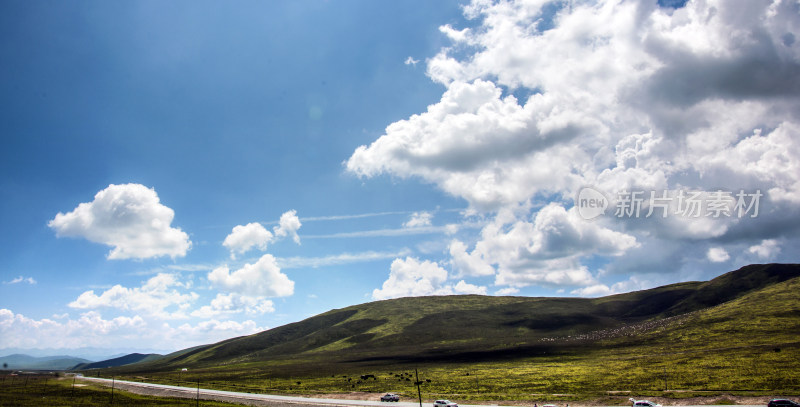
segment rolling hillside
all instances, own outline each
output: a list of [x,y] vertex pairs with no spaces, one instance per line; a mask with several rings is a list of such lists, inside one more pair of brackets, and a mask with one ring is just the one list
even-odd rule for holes
[[[494,297],[473,295],[405,298],[368,303],[334,310],[294,323],[249,336],[236,338],[171,354],[152,362],[130,365],[121,371],[166,371],[181,368],[221,368],[258,363],[277,364],[312,371],[323,366],[384,366],[388,364],[407,365],[432,362],[463,363],[519,359],[544,355],[574,355],[586,353],[588,343],[593,349],[626,347],[658,344],[665,328],[673,336],[688,326],[708,328],[744,326],[748,324],[729,321],[746,317],[751,310],[729,309],[726,319],[714,319],[696,326],[697,312],[713,313],[714,308],[751,296],[751,305],[765,310],[765,306],[752,303],[766,300],[756,293],[771,289],[787,291],[790,283],[800,281],[800,265],[767,264],[746,266],[706,282],[687,282],[641,291],[593,299],[567,298]],[[796,307],[774,312],[788,315],[789,329],[800,328]],[[645,340],[652,331],[659,331],[659,336]]]

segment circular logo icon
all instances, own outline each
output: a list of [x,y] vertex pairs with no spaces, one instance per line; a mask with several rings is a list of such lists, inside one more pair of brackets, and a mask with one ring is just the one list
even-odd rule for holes
[[609,205],[609,200],[602,192],[592,187],[584,187],[579,190],[575,203],[579,214],[584,220],[592,220],[604,214]]

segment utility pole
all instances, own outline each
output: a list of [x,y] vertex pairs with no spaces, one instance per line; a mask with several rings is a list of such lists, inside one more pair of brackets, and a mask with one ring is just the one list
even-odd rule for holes
[[113,405],[114,396],[114,392],[115,378],[116,377],[112,376],[112,382],[111,395],[111,399],[110,404]]
[[415,373],[416,381],[415,383],[417,387],[418,391],[419,403],[420,407],[422,407],[422,403],[420,386],[422,382],[419,381],[418,372],[418,371],[415,367]]

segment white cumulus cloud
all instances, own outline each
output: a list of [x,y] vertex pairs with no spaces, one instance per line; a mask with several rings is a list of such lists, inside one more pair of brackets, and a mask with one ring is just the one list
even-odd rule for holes
[[66,213],[59,213],[48,223],[49,227],[55,230],[58,236],[81,237],[94,242],[114,247],[108,254],[108,259],[142,259],[162,256],[183,257],[191,247],[189,236],[179,228],[170,227],[174,217],[174,211],[160,203],[158,196],[154,190],[139,184],[112,185],[96,194],[93,201],[79,204],[73,211]]
[[496,216],[494,222],[482,230],[481,239],[469,253],[465,244],[459,241],[453,241],[450,246],[453,265],[462,275],[496,275],[496,284],[517,286],[536,285],[575,285],[580,286],[595,283],[595,277],[580,262],[581,256],[597,253],[612,257],[621,255],[630,249],[638,246],[638,242],[633,236],[611,230],[595,222],[586,222],[577,215],[574,208],[568,211],[554,202],[538,211],[533,221],[520,220],[513,212],[504,210]]
[[269,254],[265,254],[254,264],[246,264],[241,268],[232,272],[227,266],[221,266],[211,271],[207,276],[208,280],[215,288],[231,293],[235,293],[251,297],[280,297],[291,296],[294,292],[294,283],[286,274],[282,273],[274,257]]
[[234,293],[225,294],[219,292],[209,305],[206,305],[192,312],[190,315],[202,318],[211,318],[219,315],[238,314],[236,313],[258,314],[271,313],[275,311],[273,302],[263,297],[252,297]]
[[75,319],[63,318],[56,320],[46,318],[37,320],[7,309],[0,308],[0,336],[3,348],[45,348],[62,349],[87,347],[139,349],[143,346],[164,349],[179,349],[216,342],[233,337],[252,334],[267,329],[257,325],[253,320],[237,321],[212,319],[199,322],[195,324],[184,323],[175,327],[166,322],[142,317],[138,315],[107,318],[95,310],[85,312]]
[[487,288],[483,286],[478,286],[473,284],[467,283],[463,280],[461,280],[454,285],[452,289],[453,293],[458,294],[468,294],[487,295]]
[[511,296],[519,293],[519,288],[513,287],[506,287],[499,290],[498,289],[495,295],[502,296]]
[[94,290],[85,291],[75,300],[68,304],[69,308],[82,309],[113,308],[126,311],[140,312],[161,318],[187,318],[185,312],[199,296],[193,292],[185,293],[178,289],[188,289],[191,285],[179,281],[175,274],[160,273],[149,279],[140,287],[129,288],[118,284],[103,292],[99,295],[95,294]]
[[652,281],[642,279],[636,276],[632,276],[627,280],[615,283],[610,286],[600,283],[573,290],[570,293],[583,297],[598,297],[651,288],[660,285]]
[[287,236],[291,237],[295,243],[300,244],[300,238],[297,232],[302,225],[294,209],[281,214],[278,226],[274,227],[272,233],[259,223],[253,222],[246,225],[238,225],[233,228],[231,233],[224,240],[223,245],[231,251],[231,258],[235,260],[236,254],[242,254],[254,248],[264,251],[267,249],[267,245]]
[[770,259],[777,255],[781,251],[780,246],[777,240],[773,239],[764,239],[760,244],[752,246],[748,248],[748,252],[755,254],[761,259]]
[[300,238],[297,232],[302,225],[297,215],[295,210],[291,210],[282,214],[279,221],[279,226],[272,228],[276,237],[285,237],[290,236],[295,243],[300,244]]
[[467,276],[487,276],[495,274],[495,268],[484,258],[480,252],[476,250],[471,253],[467,253],[467,245],[462,242],[454,239],[449,246],[449,251],[451,258],[451,263],[453,267],[460,275]]
[[419,296],[441,294],[441,286],[447,279],[447,271],[434,262],[426,261],[420,262],[417,258],[408,257],[404,259],[395,259],[391,265],[389,277],[383,284],[381,289],[374,289],[372,296],[375,300],[411,296]]
[[236,254],[242,254],[248,251],[254,247],[256,247],[263,251],[266,250],[268,244],[274,236],[259,223],[253,222],[246,225],[238,225],[233,228],[231,233],[224,240],[223,245],[231,251],[231,257],[234,258]]
[[410,216],[408,221],[402,225],[407,228],[421,227],[432,226],[432,220],[433,216],[430,212],[424,211],[415,212]]
[[717,263],[724,262],[730,259],[730,255],[724,248],[720,247],[713,247],[708,250],[707,254],[707,258],[709,261]]
[[383,283],[382,288],[373,290],[372,297],[377,300],[413,296],[468,294],[486,294],[486,288],[467,283],[462,280],[455,284],[447,284],[448,272],[435,262],[425,261],[410,257],[403,259],[396,259],[392,262],[388,279]]

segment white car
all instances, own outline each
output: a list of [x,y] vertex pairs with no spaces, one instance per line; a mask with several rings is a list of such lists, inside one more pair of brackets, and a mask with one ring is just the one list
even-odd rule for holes
[[392,393],[388,393],[382,396],[381,396],[380,400],[383,402],[398,402],[400,397],[396,394]]
[[458,404],[457,404],[448,400],[437,400],[433,403],[433,407],[458,407]]
[[631,400],[633,403],[633,407],[662,407],[662,405],[646,400]]

